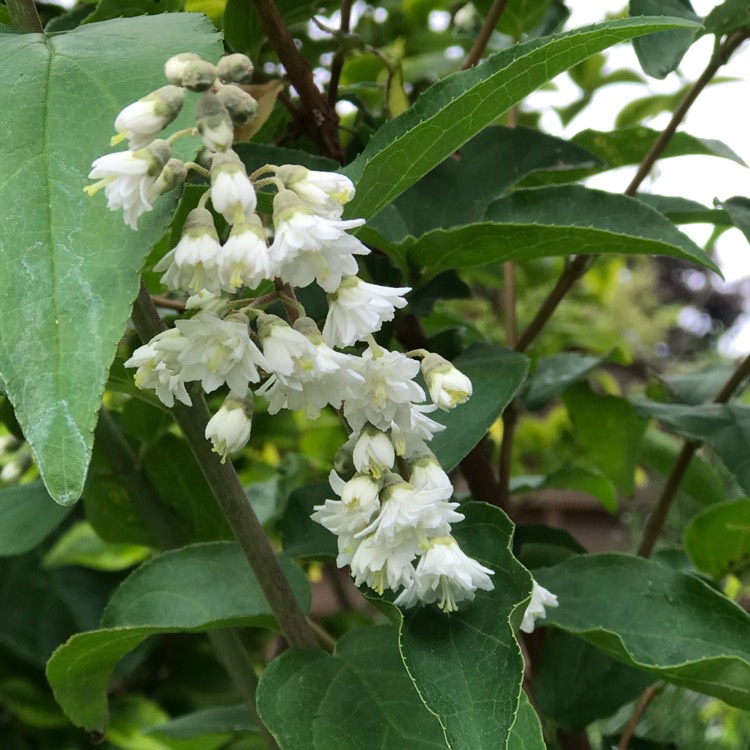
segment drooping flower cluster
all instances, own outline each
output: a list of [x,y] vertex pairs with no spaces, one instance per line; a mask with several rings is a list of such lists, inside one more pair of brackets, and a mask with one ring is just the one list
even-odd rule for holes
[[[446,612],[455,611],[460,601],[473,599],[477,589],[491,590],[493,571],[464,554],[451,534],[451,525],[463,519],[450,480],[426,444],[444,427],[430,416],[437,409],[448,410],[465,401],[473,391],[470,380],[442,357],[422,350],[405,353],[384,349],[372,338],[406,303],[404,297],[411,289],[386,287],[361,280],[356,256],[371,252],[350,232],[365,222],[341,219],[345,205],[354,195],[354,185],[342,174],[311,171],[299,165],[268,165],[249,176],[232,145],[233,126],[249,122],[258,108],[238,85],[252,73],[252,64],[242,55],[227,56],[215,67],[188,53],[171,58],[164,68],[170,84],[124,109],[116,119],[114,144],[128,137],[132,149],[96,159],[90,177],[101,179],[88,192],[104,187],[111,210],[123,209],[126,223],[133,227],[159,194],[181,183],[190,167],[210,178],[210,185],[184,224],[181,239],[155,266],[167,288],[187,292],[186,317],[136,350],[125,366],[136,368],[136,386],[153,390],[164,405],[192,404],[188,384],[199,383],[205,393],[229,389],[223,405],[206,426],[206,436],[223,459],[245,446],[250,436],[254,394],[266,398],[271,415],[283,409],[300,410],[313,419],[328,405],[341,412],[351,436],[340,452],[329,482],[336,497],[315,508],[312,518],[338,536],[338,566],[350,565],[356,584],[399,593],[396,602],[404,607],[435,602]],[[292,289],[316,284],[327,294],[328,312],[322,326],[305,314]],[[183,107],[184,89],[202,92],[196,107],[196,126],[164,140],[157,138]],[[198,133],[208,153],[204,168],[171,158],[172,139]],[[272,226],[266,226],[257,212],[257,189],[274,189]],[[228,236],[222,241],[207,201],[229,224]],[[266,305],[282,302],[288,319],[264,312]],[[251,295],[264,281],[273,292]],[[429,396],[415,380],[421,369]]]

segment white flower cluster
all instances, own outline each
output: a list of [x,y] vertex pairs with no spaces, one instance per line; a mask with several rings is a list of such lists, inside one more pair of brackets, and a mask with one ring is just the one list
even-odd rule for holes
[[[314,419],[326,405],[339,410],[351,430],[350,440],[340,451],[348,481],[332,470],[329,483],[338,497],[316,507],[312,518],[338,536],[338,566],[350,565],[356,584],[398,592],[397,604],[435,603],[446,612],[456,611],[458,602],[473,599],[477,589],[492,590],[491,570],[465,555],[450,533],[452,524],[464,519],[452,497],[453,485],[426,444],[443,426],[429,416],[435,409],[451,409],[471,396],[471,381],[445,359],[422,350],[406,354],[381,348],[372,336],[404,306],[408,288],[383,287],[359,279],[357,257],[370,251],[348,231],[361,225],[363,220],[342,220],[344,205],[354,196],[354,185],[341,174],[311,171],[298,165],[267,166],[250,176],[232,147],[231,126],[250,116],[236,85],[253,67],[241,54],[227,57],[216,68],[188,53],[171,59],[165,68],[170,85],[125,108],[116,119],[117,141],[127,136],[135,149],[97,158],[90,176],[101,179],[90,191],[105,187],[110,209],[123,209],[126,222],[134,227],[155,196],[184,177],[186,165],[170,158],[170,141],[155,138],[176,115],[182,103],[182,87],[204,92],[197,108],[197,130],[210,154],[210,187],[185,222],[181,240],[155,267],[167,287],[186,292],[188,316],[140,347],[125,364],[136,369],[136,386],[152,390],[165,405],[192,404],[187,384],[199,383],[206,394],[225,386],[230,393],[205,430],[222,460],[248,443],[251,426],[254,393],[267,399],[271,415],[283,408],[302,411]],[[321,331],[295,298],[293,289],[315,283],[328,294],[328,313]],[[272,226],[265,226],[257,212],[256,188],[274,187]],[[207,200],[232,228],[222,243]],[[289,321],[263,311],[264,306],[281,300]],[[275,291],[255,297],[247,292],[270,280]],[[366,342],[361,354],[336,349]],[[415,379],[421,369],[432,403]]]

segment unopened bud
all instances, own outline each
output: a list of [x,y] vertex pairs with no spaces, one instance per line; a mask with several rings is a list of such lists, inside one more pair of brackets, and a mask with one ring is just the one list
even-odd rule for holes
[[237,53],[225,56],[220,59],[217,65],[217,72],[221,80],[236,83],[249,83],[251,79],[254,68],[251,60],[246,55]]
[[223,464],[229,453],[234,453],[244,448],[250,437],[254,405],[252,392],[249,392],[249,396],[245,398],[240,398],[230,393],[219,410],[208,422],[205,431],[205,437],[213,443],[213,451],[221,455]]
[[165,76],[170,83],[177,86],[183,86],[183,75],[186,68],[189,64],[201,60],[201,59],[196,53],[186,52],[173,56],[166,61],[164,68]]
[[451,363],[439,355],[430,352],[422,361],[421,370],[433,401],[441,410],[448,410],[464,402],[472,395],[472,385],[470,379],[462,373]]
[[117,117],[115,123],[115,128],[118,134],[111,139],[111,145],[115,145],[126,138],[130,141],[131,150],[137,150],[147,145],[168,125],[175,119],[182,109],[184,98],[184,91],[176,86],[168,85],[153,92],[124,108]]
[[308,317],[299,317],[293,324],[293,328],[304,335],[314,346],[318,346],[324,342],[324,340],[317,325],[314,320]]
[[217,95],[228,111],[234,125],[245,125],[254,119],[258,112],[258,103],[252,96],[237,86],[233,85],[223,85],[217,90]]
[[206,91],[212,87],[216,80],[217,76],[216,67],[208,62],[198,59],[187,64],[182,71],[182,86],[190,90],[198,92]]
[[187,169],[184,163],[180,159],[171,158],[167,163],[162,170],[154,185],[153,189],[155,195],[160,195],[171,190],[178,189],[183,185],[187,174]]
[[147,174],[153,177],[159,176],[170,159],[172,152],[171,144],[167,140],[158,139],[153,141],[147,146],[134,152],[132,157],[136,158],[147,159],[149,163]]
[[358,472],[372,475],[376,479],[380,478],[383,472],[392,468],[395,460],[395,450],[392,442],[388,434],[367,423],[360,432],[353,451],[353,461]]
[[230,149],[233,141],[233,127],[231,118],[227,110],[216,95],[212,93],[205,93],[199,100],[196,106],[196,126],[207,149],[214,152],[222,152]]

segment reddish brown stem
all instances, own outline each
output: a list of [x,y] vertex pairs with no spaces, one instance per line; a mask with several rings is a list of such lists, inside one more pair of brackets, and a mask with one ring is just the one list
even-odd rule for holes
[[351,12],[352,0],[342,0],[340,11],[341,17],[339,32],[341,39],[341,45],[335,54],[331,66],[331,74],[328,91],[328,102],[331,107],[335,107],[337,99],[339,83],[346,55],[346,50],[344,46],[343,36],[349,32],[351,17]]
[[465,70],[473,66],[478,62],[485,50],[491,36],[502,14],[505,10],[508,4],[508,0],[494,0],[492,5],[465,61],[462,67]]

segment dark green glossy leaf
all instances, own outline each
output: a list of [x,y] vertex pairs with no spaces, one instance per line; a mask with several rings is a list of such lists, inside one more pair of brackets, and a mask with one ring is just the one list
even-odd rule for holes
[[722,35],[743,27],[750,25],[750,7],[745,0],[726,0],[714,8],[704,20],[704,25],[707,32],[714,34]]
[[636,196],[641,202],[645,203],[666,216],[671,221],[676,224],[701,223],[711,223],[718,227],[732,227],[732,221],[728,211],[717,209],[711,209],[695,201],[679,197],[640,193]]
[[[162,555],[143,565],[131,574],[111,598],[102,618],[102,629],[76,635],[55,651],[47,666],[47,676],[58,702],[73,723],[89,730],[103,730],[108,723],[107,689],[110,674],[122,657],[151,635],[166,632],[199,632],[222,627],[249,625],[268,627],[273,621],[272,614],[260,587],[238,545],[230,542],[216,542],[188,546]],[[310,600],[309,584],[303,572],[288,560],[281,557],[282,565],[303,611],[308,611]]]
[[[107,151],[116,115],[126,105],[163,84],[164,59],[187,48],[214,60],[221,54],[219,38],[210,22],[197,14],[170,14],[85,25],[68,33],[50,36],[3,34],[0,51],[0,126],[14,148],[6,150],[0,196],[5,219],[15,230],[4,238],[0,262],[0,314],[4,321],[0,338],[0,371],[48,490],[55,501],[68,505],[80,497],[91,453],[93,430],[109,368],[138,289],[138,272],[152,243],[160,236],[177,200],[173,195],[156,200],[154,211],[142,217],[137,234],[124,224],[121,213],[108,212],[102,195],[89,199],[82,193],[93,160]],[[185,127],[192,114],[192,98],[173,128]],[[29,206],[47,206],[47,210],[29,211]],[[86,137],[71,137],[76,129]]]
[[[642,68],[650,76],[661,79],[677,68],[684,55],[698,35],[698,29],[694,30],[678,30],[662,32],[634,40],[633,46]],[[629,11],[631,16],[644,15],[664,15],[683,18],[700,23],[700,18],[696,14],[688,0],[630,0]]]
[[507,750],[546,750],[546,745],[543,736],[540,721],[525,692],[522,691],[518,711],[508,741]]
[[689,22],[678,20],[636,18],[610,22],[578,29],[569,33],[524,43],[490,57],[483,64],[443,79],[423,94],[411,108],[379,129],[360,156],[343,170],[357,184],[357,194],[348,209],[347,215],[370,218],[499,116],[545,82],[589,56],[627,39],[668,28],[694,28]]
[[532,411],[537,411],[545,407],[547,403],[561,394],[571,385],[583,379],[593,370],[608,358],[571,352],[566,352],[545,357],[539,360],[533,373],[529,378],[524,389],[523,400],[525,408]]
[[731,705],[745,709],[750,708],[750,615],[720,593],[697,578],[671,569],[651,560],[620,554],[575,556],[553,567],[537,571],[535,575],[540,584],[558,596],[559,607],[546,610],[546,623],[577,635],[614,658],[669,682],[720,698]]
[[435,750],[448,748],[440,722],[423,704],[405,669],[399,651],[397,630],[392,624],[353,629],[337,642],[335,654],[330,656],[318,649],[289,649],[267,667],[259,683],[257,701],[259,716],[270,730],[282,750],[411,750]]
[[750,499],[742,499],[713,506],[696,515],[684,532],[684,545],[694,565],[700,570],[718,579],[731,572],[735,573],[745,569],[750,563]]
[[119,18],[158,14],[166,12],[173,13],[182,9],[185,0],[99,0],[93,13],[86,16],[85,23],[101,22]]
[[476,345],[469,348],[454,361],[454,365],[471,379],[473,387],[473,395],[467,402],[448,412],[436,411],[429,416],[447,427],[445,431],[436,434],[429,445],[446,471],[452,470],[481,439],[520,388],[528,372],[528,360],[525,356],[497,346]]
[[542,487],[576,490],[590,495],[600,501],[604,508],[611,513],[616,513],[618,505],[616,488],[613,482],[597,470],[578,466],[565,466],[552,473],[545,478]]
[[733,224],[744,234],[746,238],[750,241],[750,199],[742,196],[738,196],[729,199],[721,204],[729,215]]
[[518,524],[513,537],[513,552],[516,558],[526,567],[531,570],[538,568],[554,565],[573,555],[585,553],[586,549],[565,530],[539,524]]
[[336,537],[325,528],[312,520],[310,516],[313,511],[313,506],[323,504],[326,499],[334,497],[330,485],[326,482],[298,488],[290,494],[286,511],[280,522],[279,527],[284,552],[292,557],[306,559],[336,558],[337,554]]

